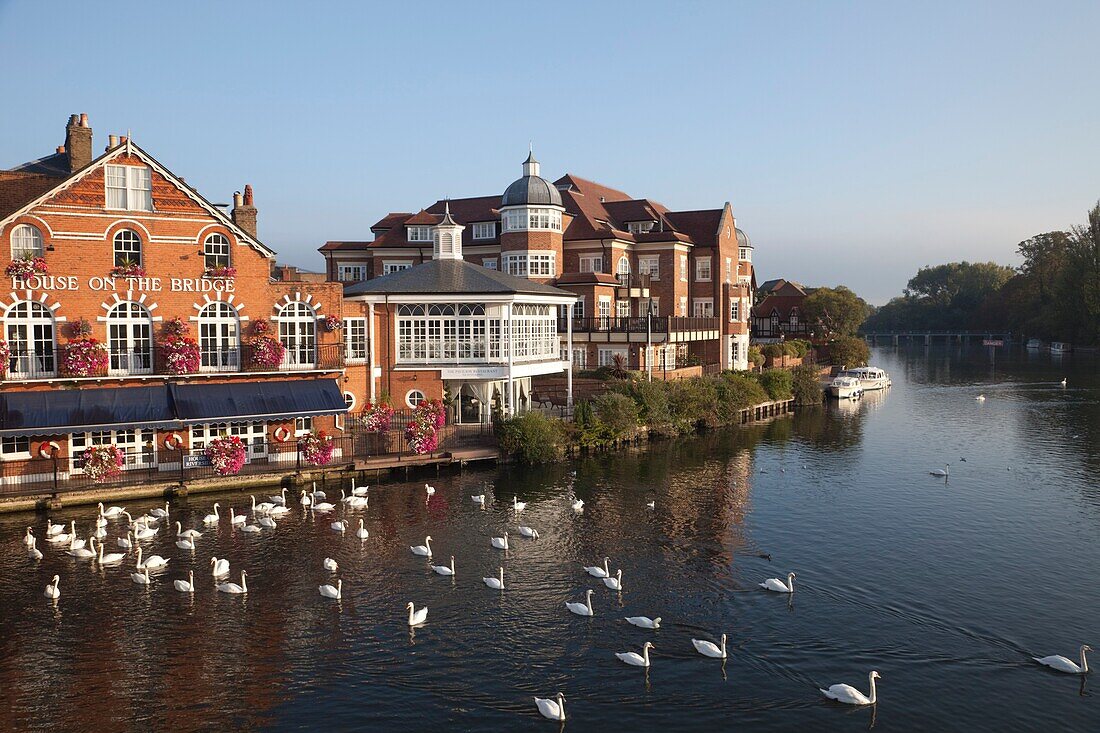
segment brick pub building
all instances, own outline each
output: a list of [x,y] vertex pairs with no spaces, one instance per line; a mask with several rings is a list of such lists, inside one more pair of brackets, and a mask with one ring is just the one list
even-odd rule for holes
[[[179,468],[182,453],[200,456],[207,441],[222,434],[237,434],[249,445],[250,463],[284,460],[297,435],[322,429],[335,434],[347,401],[341,388],[344,359],[342,335],[333,325],[342,321],[340,284],[275,280],[274,253],[257,238],[257,212],[250,187],[235,195],[230,213],[213,204],[129,139],[110,136],[105,152],[94,158],[92,134],[86,115],[73,115],[66,126],[65,143],[52,154],[0,173],[0,241],[10,248],[11,265],[0,309],[7,360],[0,385],[0,480],[5,484],[43,481],[41,456],[56,455],[62,479],[82,473],[81,453],[91,445],[114,445],[127,451],[125,470],[155,473]],[[198,345],[198,359],[183,367],[173,357],[171,333],[181,321]],[[106,363],[90,367],[72,355],[94,338],[106,352]],[[281,342],[283,349],[271,349],[265,338]]]

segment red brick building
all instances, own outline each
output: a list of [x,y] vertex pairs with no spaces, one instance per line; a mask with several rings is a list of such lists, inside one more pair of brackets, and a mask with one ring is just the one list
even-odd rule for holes
[[523,163],[523,175],[499,195],[438,201],[419,212],[391,213],[372,226],[372,241],[329,241],[321,247],[329,280],[351,284],[383,276],[433,259],[433,228],[442,220],[446,205],[461,229],[465,261],[566,290],[578,296],[570,313],[562,313],[558,330],[564,345],[567,319],[573,330],[572,352],[562,355],[580,369],[609,364],[619,354],[634,368],[673,366],[689,360],[735,369],[747,369],[749,315],[754,285],[751,241],[738,227],[730,205],[705,210],[673,211],[652,199],[634,198],[625,193],[567,173],[552,183],[540,176],[539,163],[531,156]]
[[752,338],[763,342],[776,341],[782,338],[807,338],[813,335],[813,327],[804,316],[803,305],[806,298],[814,289],[805,287],[799,283],[782,279],[768,280],[761,285],[757,295],[759,302],[752,308]]
[[[102,155],[93,156],[92,132],[85,114],[70,117],[64,143],[55,153],[0,172],[0,241],[10,247],[9,288],[0,305],[6,359],[0,389],[0,430],[3,483],[35,479],[6,467],[56,449],[67,474],[82,472],[81,453],[89,446],[111,444],[127,450],[127,469],[170,470],[179,466],[181,451],[167,448],[180,436],[183,450],[198,455],[208,440],[225,433],[237,434],[250,445],[250,461],[276,460],[275,446],[311,430],[335,431],[346,402],[340,386],[344,363],[341,333],[329,327],[342,319],[341,285],[325,282],[286,281],[274,278],[274,253],[257,238],[257,211],[250,186],[235,195],[231,212],[212,203],[132,141],[112,135]],[[193,346],[174,337],[181,324]]]

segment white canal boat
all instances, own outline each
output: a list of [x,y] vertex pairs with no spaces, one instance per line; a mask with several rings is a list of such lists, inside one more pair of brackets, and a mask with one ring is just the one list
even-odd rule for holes
[[842,375],[834,378],[831,382],[828,388],[828,393],[832,396],[841,400],[848,399],[859,399],[863,394],[863,388],[860,379],[855,377]]
[[891,385],[891,381],[888,374],[884,370],[877,368],[868,366],[845,370],[840,372],[837,377],[852,377],[858,379],[863,391],[883,390]]

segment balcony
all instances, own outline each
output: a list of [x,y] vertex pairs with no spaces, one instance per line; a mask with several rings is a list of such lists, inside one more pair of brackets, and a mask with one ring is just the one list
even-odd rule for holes
[[[286,349],[280,362],[275,365],[257,362],[252,344],[241,344],[237,349],[205,349],[200,352],[201,364],[197,374],[234,374],[318,371],[337,371],[345,368],[344,344],[327,344]],[[110,352],[107,366],[86,378],[116,378],[162,376],[179,378],[194,376],[194,374],[179,374],[168,368],[164,352],[155,346],[147,350],[123,350]],[[13,355],[9,361],[9,368],[0,378],[4,382],[59,379],[66,380],[75,378],[59,372],[56,358],[51,355]]]
[[603,342],[646,343],[683,342],[716,339],[720,337],[720,323],[717,317],[676,317],[672,316],[636,317],[606,317],[560,319],[558,326],[559,335],[564,335],[570,322],[575,342]]
[[646,274],[635,274],[629,275],[623,274],[617,276],[619,284],[616,288],[616,300],[624,300],[635,298],[645,299],[650,297],[650,275]]

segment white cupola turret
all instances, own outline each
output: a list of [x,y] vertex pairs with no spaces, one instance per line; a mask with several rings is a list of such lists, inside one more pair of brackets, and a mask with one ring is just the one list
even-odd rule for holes
[[439,260],[463,260],[461,233],[465,227],[454,220],[449,209],[449,200],[445,205],[445,213],[443,219],[433,227],[433,258]]

